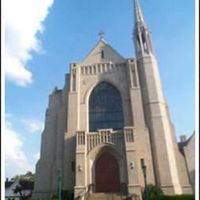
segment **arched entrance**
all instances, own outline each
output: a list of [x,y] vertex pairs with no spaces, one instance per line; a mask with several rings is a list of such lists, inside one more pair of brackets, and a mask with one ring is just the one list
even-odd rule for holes
[[105,152],[107,153],[103,153],[97,160],[95,166],[95,170],[96,188],[96,192],[120,192],[120,183],[119,168],[118,163],[114,156],[109,153]]

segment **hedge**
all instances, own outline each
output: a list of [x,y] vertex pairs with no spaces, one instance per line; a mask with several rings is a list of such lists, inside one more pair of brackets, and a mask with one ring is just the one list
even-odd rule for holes
[[169,196],[165,195],[159,197],[158,200],[195,200],[195,195],[188,195],[190,194],[186,195],[187,194],[183,195],[173,195]]

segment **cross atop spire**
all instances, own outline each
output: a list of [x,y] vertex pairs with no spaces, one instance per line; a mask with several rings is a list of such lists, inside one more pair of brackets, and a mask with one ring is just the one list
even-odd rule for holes
[[145,25],[144,19],[141,8],[139,2],[139,0],[134,0],[134,4],[135,14],[135,23],[137,24],[141,24]]

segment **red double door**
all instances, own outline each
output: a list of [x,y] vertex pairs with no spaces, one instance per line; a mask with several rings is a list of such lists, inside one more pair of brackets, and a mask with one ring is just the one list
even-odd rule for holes
[[118,163],[114,156],[113,156],[109,153],[103,153],[98,159],[96,162],[95,169],[96,188],[96,192],[102,192],[107,193],[116,192],[120,192],[120,185],[119,168]]

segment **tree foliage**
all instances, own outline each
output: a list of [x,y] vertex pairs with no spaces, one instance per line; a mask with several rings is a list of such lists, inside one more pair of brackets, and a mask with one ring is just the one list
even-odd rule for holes
[[11,181],[20,180],[25,180],[34,181],[34,178],[35,174],[29,171],[27,173],[19,175],[15,175],[15,176],[11,178]]
[[25,200],[31,197],[33,189],[34,179],[34,174],[31,172],[27,172],[26,174],[18,175],[15,176],[10,180],[14,182],[14,181],[18,181],[18,183],[14,189],[13,188],[13,192],[16,194],[19,194],[20,196],[20,200]]
[[33,189],[33,182],[28,180],[19,180],[19,182],[13,190],[13,191],[15,194],[19,194],[20,195],[20,199],[23,200],[25,200],[31,197]]

